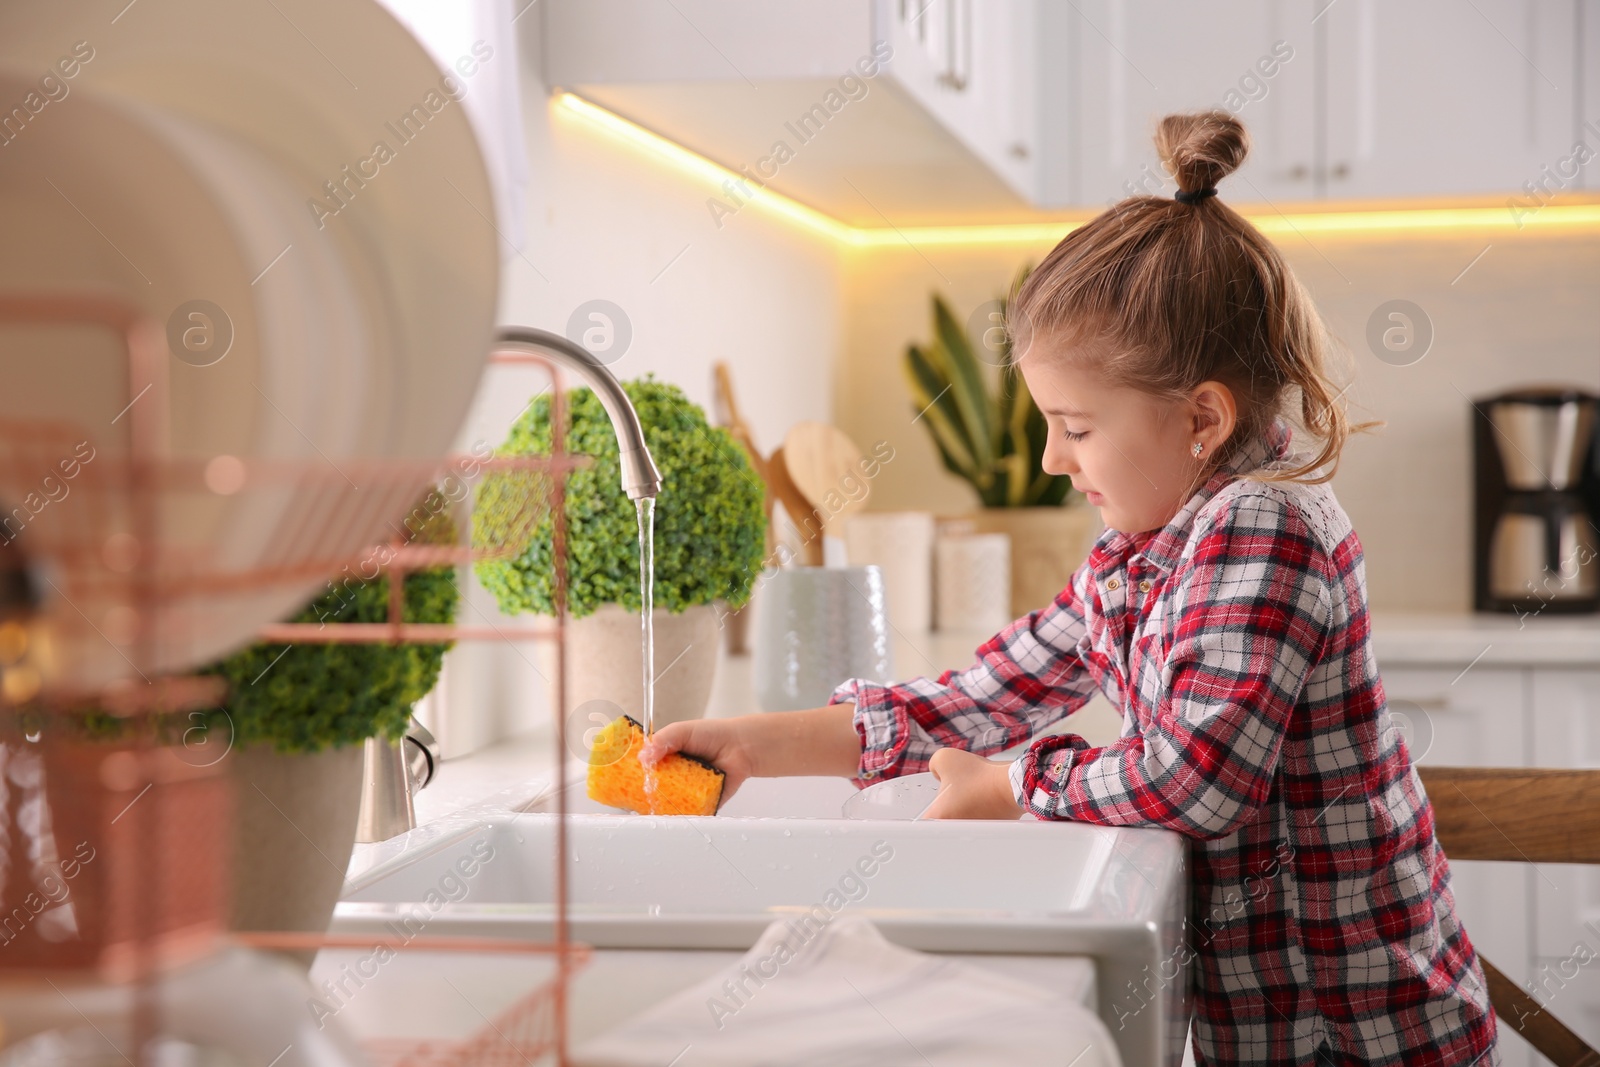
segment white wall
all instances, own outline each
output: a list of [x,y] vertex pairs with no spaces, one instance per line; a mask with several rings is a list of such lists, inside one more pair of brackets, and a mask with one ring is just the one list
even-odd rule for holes
[[[1382,610],[1459,611],[1470,610],[1471,444],[1468,398],[1529,382],[1562,381],[1600,391],[1600,239],[1591,231],[1558,236],[1503,231],[1398,237],[1319,236],[1278,242],[1292,266],[1309,289],[1336,337],[1344,340],[1357,382],[1348,395],[1353,420],[1386,419],[1376,434],[1353,437],[1334,487],[1364,545],[1371,603]],[[942,291],[960,318],[1003,292],[1020,263],[1041,260],[1050,245],[1032,247],[885,249],[849,259],[846,315],[851,329],[836,383],[836,419],[857,441],[887,437],[897,453],[873,487],[872,509],[928,508],[957,514],[976,502],[967,486],[943,470],[923,425],[910,423],[914,413],[900,367],[906,343],[929,337],[929,293]],[[1367,318],[1381,303],[1398,298],[1418,303],[1432,320],[1436,335],[1429,353],[1414,365],[1399,367],[1379,361],[1364,341]]]
[[[522,97],[531,179],[526,204],[527,244],[504,264],[500,320],[562,332],[572,311],[587,300],[606,299],[622,308],[633,326],[632,346],[610,368],[622,380],[653,372],[711,411],[713,362],[729,362],[741,411],[763,450],[774,448],[794,421],[830,418],[834,368],[842,340],[838,253],[831,242],[749,207],[715,226],[704,204],[714,190],[554,108],[541,74],[537,8],[516,22],[521,53]],[[449,711],[441,725],[448,754],[464,752],[547,721],[532,645],[463,644],[450,654],[443,686]],[[543,383],[533,371],[490,371],[457,446],[465,450],[478,440],[498,446],[515,416]],[[498,618],[492,599],[472,582],[460,621],[472,625],[526,623]]]

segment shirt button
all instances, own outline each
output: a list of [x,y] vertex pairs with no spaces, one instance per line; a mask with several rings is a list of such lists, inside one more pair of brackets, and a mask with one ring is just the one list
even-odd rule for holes
[[1119,579],[1115,577],[1112,577],[1106,580],[1106,588],[1110,590],[1115,590],[1119,588],[1121,583]]
[[1147,593],[1152,589],[1152,582],[1147,579],[1145,580],[1141,580],[1138,584],[1138,588],[1140,592]]

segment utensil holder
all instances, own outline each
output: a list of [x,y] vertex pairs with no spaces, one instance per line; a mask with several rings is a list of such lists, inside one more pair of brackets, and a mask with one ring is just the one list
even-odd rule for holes
[[824,706],[836,685],[855,676],[887,682],[893,675],[892,651],[885,585],[881,569],[875,566],[841,568],[798,567],[764,570],[756,602],[755,643],[752,666],[758,703],[766,711],[794,710]]

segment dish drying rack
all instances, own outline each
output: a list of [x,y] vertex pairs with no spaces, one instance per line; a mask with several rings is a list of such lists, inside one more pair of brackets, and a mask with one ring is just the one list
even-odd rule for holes
[[[244,593],[332,577],[360,559],[377,560],[390,581],[389,618],[381,624],[268,624],[258,636],[275,643],[440,643],[460,640],[549,641],[556,646],[552,699],[555,767],[564,766],[567,598],[565,476],[592,459],[565,453],[564,434],[555,433],[550,456],[349,462],[221,460],[170,458],[162,446],[168,399],[166,338],[160,326],[115,296],[55,292],[0,294],[0,327],[103,328],[120,338],[127,363],[127,454],[84,464],[72,480],[79,523],[26,560],[70,605],[115,601],[127,606],[128,666],[154,662],[159,607],[217,589]],[[0,928],[0,978],[86,973],[133,988],[128,1030],[142,1067],[161,1027],[154,989],[170,967],[207,958],[229,943],[265,950],[378,948],[382,937],[227,931],[232,835],[231,795],[221,761],[190,762],[183,747],[158,743],[153,729],[135,728],[116,742],[41,737],[53,719],[73,710],[101,709],[136,726],[219,707],[227,697],[222,678],[189,674],[135,678],[92,689],[48,680],[33,658],[49,636],[0,613],[0,917],[11,915],[48,870],[61,877],[76,841],[88,843],[96,861],[76,864],[65,904],[71,905],[66,939],[47,906],[16,932]],[[378,1040],[363,1044],[370,1061],[382,1067],[459,1067],[568,1061],[568,986],[591,952],[569,938],[567,794],[557,789],[553,940],[548,943],[418,936],[388,946],[397,950],[538,955],[553,960],[553,975],[463,1041]],[[271,565],[221,573],[164,551],[158,494],[234,492],[242,485],[280,485],[320,496],[328,515],[318,528],[304,529]],[[555,614],[548,624],[511,627],[417,624],[402,619],[404,576],[411,571],[520,554],[545,514],[551,519]],[[527,496],[503,543],[485,547],[390,542],[354,556],[324,548],[373,511],[396,516],[449,473],[468,481],[488,472],[518,479]],[[0,495],[11,508],[87,433],[65,422],[0,422]],[[549,373],[553,425],[567,425],[561,368],[533,352],[495,350],[489,363],[540,366]],[[1,581],[21,573],[23,562],[9,527],[0,538]],[[103,634],[81,609],[56,624]],[[360,481],[362,502],[350,505],[352,477]]]

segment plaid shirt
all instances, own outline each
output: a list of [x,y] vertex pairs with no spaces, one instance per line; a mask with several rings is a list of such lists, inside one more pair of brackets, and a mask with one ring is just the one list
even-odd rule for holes
[[853,678],[833,691],[832,703],[856,702],[855,723],[863,743],[858,782],[926,770],[933,751],[945,745],[990,755],[1024,742],[1103,692],[1123,711],[1121,738],[1101,748],[1072,733],[1039,738],[1009,767],[1015,798],[1038,818],[1172,829],[1193,839],[1188,943],[1198,1064],[1499,1064],[1482,967],[1456,914],[1446,857],[1436,841],[1431,807],[1389,711],[1372,652],[1361,545],[1329,487],[1250,480],[1250,471],[1288,459],[1289,430],[1281,420],[1237,451],[1161,530],[1134,535],[1107,529],[1055,602],[1016,621],[976,650],[975,666],[888,687]]

